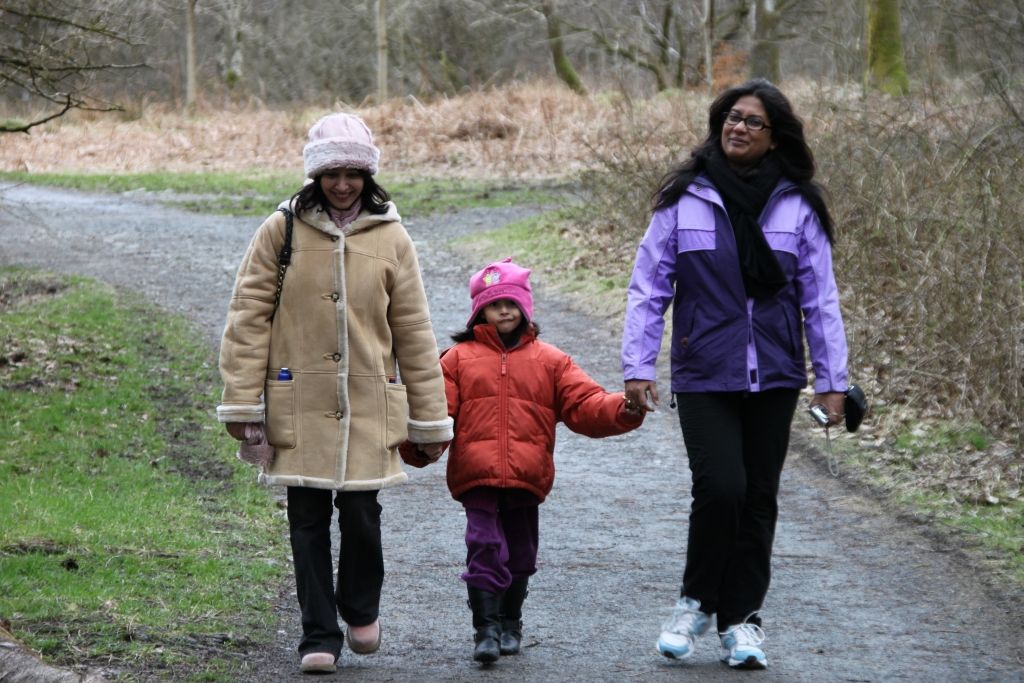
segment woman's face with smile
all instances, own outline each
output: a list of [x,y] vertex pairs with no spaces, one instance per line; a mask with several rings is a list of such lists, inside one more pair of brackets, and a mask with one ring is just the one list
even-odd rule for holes
[[363,177],[360,170],[345,168],[327,170],[320,177],[320,185],[329,204],[336,210],[347,210],[359,199],[364,187]]
[[[735,167],[746,167],[756,165],[766,153],[775,147],[771,135],[771,122],[760,99],[752,95],[746,95],[737,100],[727,114],[742,120],[734,124],[724,120],[720,143],[727,160]],[[746,120],[751,117],[758,117],[765,127],[759,130],[751,130]]]

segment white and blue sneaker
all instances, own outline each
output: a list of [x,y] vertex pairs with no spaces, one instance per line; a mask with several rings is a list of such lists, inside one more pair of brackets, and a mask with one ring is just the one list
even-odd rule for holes
[[695,639],[706,632],[710,625],[710,617],[699,610],[700,602],[690,598],[682,597],[677,600],[671,617],[664,623],[657,645],[657,649],[663,656],[674,659],[685,659],[691,656],[694,650]]
[[767,658],[759,646],[765,639],[765,635],[762,629],[755,624],[747,623],[742,623],[730,627],[724,632],[719,634],[721,640],[722,652],[720,659],[730,667],[737,669],[759,670],[767,668]]

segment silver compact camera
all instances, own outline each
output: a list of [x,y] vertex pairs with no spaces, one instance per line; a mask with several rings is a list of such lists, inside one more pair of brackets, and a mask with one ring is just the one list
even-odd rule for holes
[[827,426],[829,421],[829,414],[827,409],[822,403],[809,406],[808,411],[815,421],[822,427]]

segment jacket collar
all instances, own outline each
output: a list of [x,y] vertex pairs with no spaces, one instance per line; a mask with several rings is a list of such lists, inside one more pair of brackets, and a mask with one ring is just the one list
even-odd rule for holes
[[[386,212],[382,214],[371,214],[364,210],[350,223],[342,230],[332,221],[328,213],[319,208],[303,212],[297,217],[304,222],[314,228],[329,235],[346,237],[372,228],[383,223],[401,222],[401,217],[393,202],[388,202]],[[287,200],[280,203],[278,208],[287,208],[294,212],[293,200]]]
[[[701,172],[687,188],[686,192],[699,198],[715,204],[724,209],[724,204],[718,191],[709,177],[705,174]],[[766,207],[770,204],[782,194],[796,189],[796,185],[790,180],[786,178],[782,178],[777,184],[773,190],[768,200]]]
[[485,323],[480,323],[473,327],[474,337],[476,341],[491,347],[501,352],[510,352],[522,348],[537,337],[531,324],[520,338],[519,344],[511,349],[507,349],[498,334],[496,329],[493,325]]

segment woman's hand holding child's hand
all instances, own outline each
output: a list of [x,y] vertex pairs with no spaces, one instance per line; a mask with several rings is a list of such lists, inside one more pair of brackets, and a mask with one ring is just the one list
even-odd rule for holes
[[447,446],[449,442],[438,442],[440,443],[420,444],[419,446],[419,450],[426,455],[427,458],[432,462],[436,462],[440,457]]
[[648,412],[654,412],[659,401],[655,382],[644,380],[627,380],[624,387],[625,399],[625,408],[627,412],[642,414]]
[[444,442],[425,444],[416,444],[406,439],[399,447],[399,454],[405,463],[415,467],[421,468],[438,460],[446,449],[450,442]]

